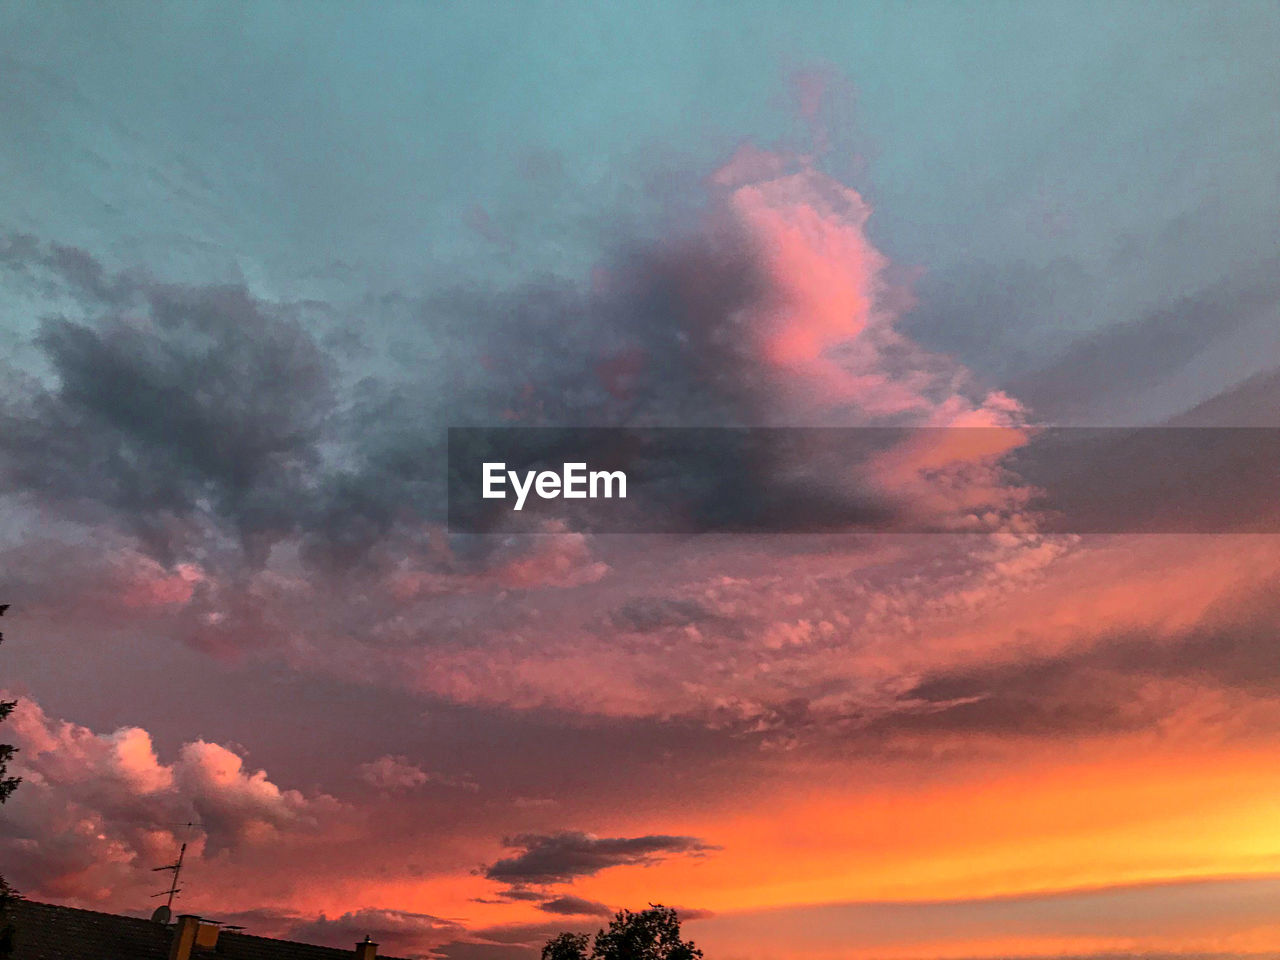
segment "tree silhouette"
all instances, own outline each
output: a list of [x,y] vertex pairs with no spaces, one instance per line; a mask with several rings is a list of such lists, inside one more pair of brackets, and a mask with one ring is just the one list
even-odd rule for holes
[[[17,751],[16,747],[6,744],[0,744],[0,804],[4,803],[22,780],[18,777],[6,776],[8,762]],[[14,708],[16,701],[0,701],[0,722],[7,718]],[[9,604],[0,604],[0,617],[9,609]],[[3,633],[0,631],[0,643],[3,643]]]
[[589,935],[564,932],[547,941],[541,951],[541,960],[586,960]]
[[618,912],[606,930],[598,930],[589,958],[587,952],[587,936],[583,934],[563,933],[547,942],[542,949],[542,960],[701,960],[703,953],[692,942],[681,939],[680,921],[676,909],[650,903],[649,909],[635,912],[624,910]]
[[[18,895],[9,886],[2,875],[0,875],[0,925],[0,957],[7,957],[12,953],[14,930],[12,924],[8,922],[8,904]],[[20,777],[6,776],[9,761],[18,750],[14,745],[0,744],[0,804],[5,802],[21,781]],[[7,718],[14,708],[16,701],[0,701],[0,722]],[[0,617],[9,609],[9,604],[0,604]],[[0,644],[4,634],[0,631]]]

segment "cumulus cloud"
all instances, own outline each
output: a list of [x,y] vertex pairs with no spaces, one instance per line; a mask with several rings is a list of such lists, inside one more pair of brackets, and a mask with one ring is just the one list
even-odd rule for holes
[[173,762],[161,762],[147,730],[127,726],[103,735],[76,724],[51,718],[32,700],[21,697],[10,719],[11,734],[20,751],[14,768],[25,782],[7,806],[0,842],[14,868],[11,878],[28,894],[92,903],[151,880],[150,868],[171,861],[181,840],[191,840],[189,854],[193,859],[235,855],[251,848],[315,837],[347,814],[342,804],[330,796],[280,788],[261,770],[247,770],[241,757],[224,746],[199,740],[183,744]]

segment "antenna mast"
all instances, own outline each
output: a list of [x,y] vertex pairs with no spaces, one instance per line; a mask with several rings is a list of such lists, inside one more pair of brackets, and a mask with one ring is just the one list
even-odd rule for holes
[[173,872],[171,884],[168,890],[152,895],[153,897],[168,896],[165,906],[167,910],[171,908],[174,899],[181,889],[178,885],[180,873],[188,844],[184,841],[181,846],[177,861],[170,865],[153,868],[153,872],[169,870]]
[[[188,841],[182,841],[177,859],[173,864],[152,868],[153,872],[164,871],[172,871],[171,882],[168,889],[152,895],[152,897],[167,897],[166,903],[156,908],[152,915],[151,921],[162,924],[166,924],[170,921],[172,904],[182,889],[179,885],[181,871],[183,867]],[[168,826],[184,826],[190,830],[196,825],[192,820],[184,823],[173,823]]]

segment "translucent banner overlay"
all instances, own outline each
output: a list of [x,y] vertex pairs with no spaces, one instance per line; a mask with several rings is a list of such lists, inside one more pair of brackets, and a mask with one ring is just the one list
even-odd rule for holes
[[1280,533],[1280,428],[1111,428],[1040,427],[870,428],[450,428],[448,442],[448,524],[455,533],[579,532],[656,534],[741,533]]

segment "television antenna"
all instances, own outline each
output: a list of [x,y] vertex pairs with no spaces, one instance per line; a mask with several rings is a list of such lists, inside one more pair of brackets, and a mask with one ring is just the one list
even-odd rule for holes
[[[168,889],[152,895],[152,897],[167,897],[165,904],[157,907],[152,916],[152,920],[158,923],[168,923],[170,918],[174,899],[181,891],[179,884],[180,876],[188,843],[185,841],[181,844],[177,859],[173,864],[152,868],[153,872],[168,871],[172,872],[171,882]],[[195,826],[194,822],[189,821],[182,823],[175,823],[169,825],[191,828]]]
[[178,886],[180,874],[183,864],[187,843],[183,842],[180,848],[178,859],[172,864],[153,868],[153,872],[166,871],[172,871],[171,883],[168,890],[151,895],[155,897],[168,896],[163,908],[170,912],[174,898],[182,889]]

